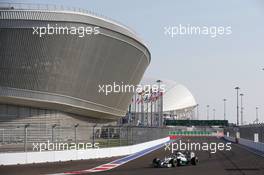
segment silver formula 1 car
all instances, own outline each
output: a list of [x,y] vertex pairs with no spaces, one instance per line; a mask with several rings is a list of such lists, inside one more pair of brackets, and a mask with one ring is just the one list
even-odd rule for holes
[[158,158],[153,159],[152,163],[153,167],[158,168],[168,168],[178,166],[193,165],[197,165],[198,161],[198,157],[196,156],[194,152],[184,152],[186,153],[179,152],[175,153],[177,154],[173,154],[167,157],[166,157],[162,160]]

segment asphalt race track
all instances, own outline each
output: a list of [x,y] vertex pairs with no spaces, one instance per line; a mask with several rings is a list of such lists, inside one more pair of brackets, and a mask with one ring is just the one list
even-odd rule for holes
[[45,174],[49,174],[67,172],[79,170],[87,169],[95,167],[101,165],[101,164],[110,162],[116,159],[119,159],[116,157],[114,158],[110,158],[91,160],[70,161],[65,162],[47,163],[32,164],[26,165],[18,165],[4,166],[0,166],[0,175],[36,175],[40,174],[44,175]]
[[[213,175],[264,175],[264,158],[253,153],[249,151],[240,145],[232,144],[232,148],[231,151],[219,151],[214,154],[210,154],[205,151],[201,151],[197,152],[199,159],[198,165],[194,166],[190,165],[172,168],[152,168],[151,164],[152,160],[156,157],[163,158],[170,153],[169,151],[165,151],[164,148],[158,150],[144,156],[131,161],[114,169],[104,172],[90,173],[88,174],[103,175],[168,175],[172,174],[183,175],[206,175],[204,174]],[[15,166],[4,166],[0,167],[0,174],[7,175],[11,175],[22,174],[29,175],[59,173],[73,171],[83,170],[91,168],[111,161],[118,158],[112,158],[110,159],[104,159],[81,161],[77,161],[61,163],[38,164]],[[207,142],[207,143],[223,141],[219,139],[215,138],[189,138],[191,142]],[[183,141],[187,141],[184,138]]]
[[[171,175],[175,174],[180,175],[225,175],[264,175],[264,158],[253,153],[235,144],[232,144],[232,151],[220,151],[210,156],[208,152],[198,152],[198,156],[200,161],[196,167],[191,165],[172,168],[152,168],[151,165],[153,158],[157,157],[164,158],[164,156],[169,154],[163,149],[159,150],[137,159],[127,163],[115,169],[110,170],[106,172],[94,173],[92,174],[103,175],[163,175]],[[219,142],[219,139],[215,138],[192,138],[190,142]]]

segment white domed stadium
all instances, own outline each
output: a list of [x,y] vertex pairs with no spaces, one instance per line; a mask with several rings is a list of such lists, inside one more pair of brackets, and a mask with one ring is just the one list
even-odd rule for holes
[[183,85],[171,80],[161,80],[161,82],[157,82],[158,78],[148,78],[144,77],[139,85],[143,86],[160,87],[161,94],[155,95],[154,93],[154,101],[153,98],[153,89],[147,90],[152,92],[144,92],[143,96],[147,94],[149,98],[145,98],[141,101],[137,99],[142,98],[142,94],[135,94],[133,102],[131,104],[130,110],[135,114],[131,116],[137,121],[137,123],[145,124],[153,126],[160,125],[164,119],[194,119],[194,109],[197,105],[196,101],[194,97],[190,91]]

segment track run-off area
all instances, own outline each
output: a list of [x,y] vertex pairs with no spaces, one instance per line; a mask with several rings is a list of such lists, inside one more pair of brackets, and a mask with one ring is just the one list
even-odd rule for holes
[[[95,168],[105,164],[119,160],[123,158],[114,158],[91,160],[52,163],[44,164],[37,164],[14,166],[4,166],[0,167],[0,174],[4,174],[6,175],[10,174],[14,175],[19,174],[33,175],[40,174],[85,174],[108,175],[137,175],[141,174],[146,175],[168,175],[172,174],[195,175],[203,175],[207,174],[220,175],[264,175],[264,157],[245,147],[232,142],[230,151],[218,151],[213,154],[209,154],[209,151],[195,151],[199,159],[199,163],[195,166],[190,165],[170,168],[152,168],[152,160],[156,157],[162,159],[166,156],[170,155],[172,153],[167,149],[165,152],[165,147],[159,148],[152,152],[146,152],[140,156],[133,157],[131,160],[121,165],[109,170],[100,172],[88,172],[82,171]],[[182,138],[182,141],[187,141],[191,143],[221,143],[219,142],[227,143],[223,140],[215,137],[190,137],[186,138]],[[179,140],[175,141],[179,143]]]

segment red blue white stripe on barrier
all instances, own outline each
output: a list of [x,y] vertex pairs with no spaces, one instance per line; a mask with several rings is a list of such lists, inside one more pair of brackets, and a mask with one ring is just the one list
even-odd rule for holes
[[109,163],[101,165],[100,166],[85,170],[77,171],[69,172],[61,173],[65,175],[70,174],[81,174],[88,173],[97,172],[106,171],[112,169],[121,165],[122,164],[116,164]]

